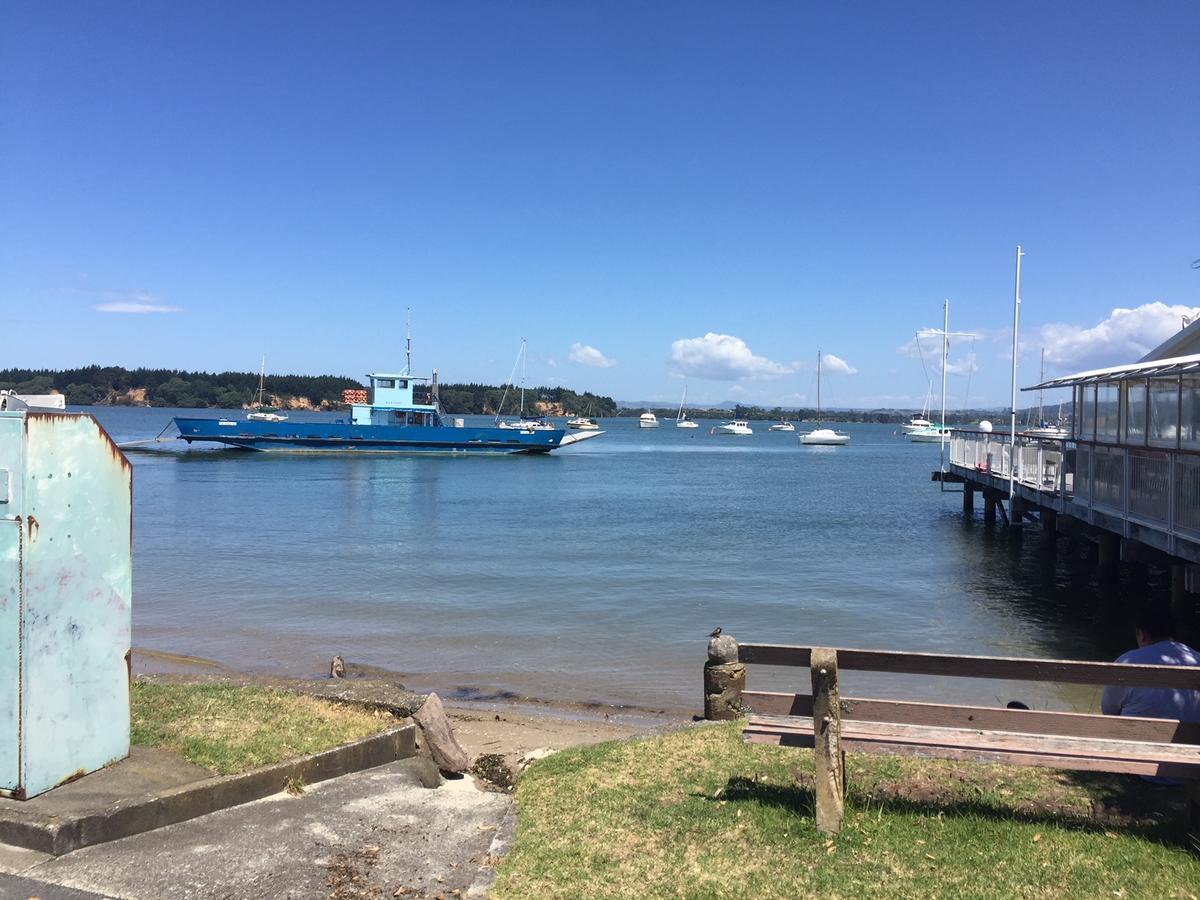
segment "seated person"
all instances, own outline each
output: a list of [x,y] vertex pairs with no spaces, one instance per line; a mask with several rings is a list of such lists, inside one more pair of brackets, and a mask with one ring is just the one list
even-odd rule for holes
[[[1161,687],[1106,686],[1103,691],[1101,706],[1103,714],[1169,719],[1191,722],[1200,722],[1200,690],[1189,690]],[[1139,664],[1200,666],[1200,653],[1188,646],[1173,639],[1173,624],[1169,605],[1161,602],[1147,603],[1141,607],[1135,620],[1135,635],[1138,647],[1121,655],[1115,662]]]

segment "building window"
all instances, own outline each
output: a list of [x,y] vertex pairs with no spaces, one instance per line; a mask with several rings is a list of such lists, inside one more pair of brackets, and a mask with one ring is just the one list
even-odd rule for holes
[[1179,437],[1179,396],[1180,384],[1177,378],[1170,379],[1151,379],[1149,391],[1149,413],[1150,421],[1148,437],[1151,445],[1155,446],[1176,447]]
[[1182,447],[1190,449],[1200,449],[1200,378],[1184,376],[1182,380],[1181,404],[1179,425]]
[[1122,383],[1124,398],[1123,420],[1125,427],[1125,442],[1131,444],[1144,445],[1146,440],[1147,394],[1147,386],[1145,381],[1130,381]]
[[1116,383],[1098,384],[1096,390],[1096,440],[1101,442],[1112,443],[1118,442],[1120,436],[1119,423],[1120,399],[1120,385]]
[[1085,440],[1095,440],[1095,411],[1096,389],[1095,385],[1085,385],[1080,388],[1082,393],[1081,412],[1081,429],[1078,435]]

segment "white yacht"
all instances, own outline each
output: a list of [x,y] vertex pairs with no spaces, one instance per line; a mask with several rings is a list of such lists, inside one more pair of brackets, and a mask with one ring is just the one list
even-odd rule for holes
[[801,444],[808,445],[840,446],[847,444],[850,440],[850,435],[827,428],[818,428],[799,436]]
[[795,433],[795,425],[785,419],[781,419],[778,423],[772,424],[767,430],[771,432],[782,432]]
[[741,420],[732,420],[715,427],[714,432],[719,435],[732,435],[741,436],[752,435],[753,432],[747,421]]
[[585,416],[579,416],[568,420],[567,425],[570,430],[584,430],[588,431],[599,430],[599,426],[595,419]]
[[850,435],[827,428],[822,428],[820,416],[821,412],[821,399],[820,395],[821,377],[821,352],[817,352],[817,426],[814,430],[799,435],[800,444],[807,445],[840,446],[847,444],[850,440]]
[[655,414],[649,410],[639,416],[639,428],[659,428],[659,422]]
[[931,424],[927,427],[906,433],[906,438],[911,442],[924,442],[928,443],[949,442],[952,430],[950,427],[943,425],[937,425]]
[[928,414],[931,403],[932,395],[932,383],[930,383],[927,392],[927,397],[924,405],[921,414],[912,417],[907,424],[902,426],[902,430],[906,435],[922,431],[933,427],[933,423],[928,418]]

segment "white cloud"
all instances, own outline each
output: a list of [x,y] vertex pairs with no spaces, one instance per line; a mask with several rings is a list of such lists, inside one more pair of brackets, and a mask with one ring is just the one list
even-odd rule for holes
[[183,311],[180,307],[166,305],[155,295],[143,292],[133,292],[99,291],[100,295],[109,298],[107,302],[101,303],[92,307],[96,311],[106,313],[131,314],[176,313]]
[[580,365],[598,368],[611,368],[617,364],[616,360],[608,358],[598,349],[575,341],[571,346],[568,356],[569,360]]
[[824,353],[822,356],[822,369],[824,373],[835,374],[853,375],[857,373],[857,369],[841,358],[831,353]]
[[785,365],[754,354],[743,340],[734,336],[709,332],[702,337],[677,340],[672,343],[670,361],[678,374],[716,380],[734,381],[744,379],[769,379],[776,378],[796,372],[796,364]]
[[1182,305],[1170,305],[1157,301],[1129,309],[1116,307],[1105,319],[1090,328],[1063,323],[1053,323],[1042,326],[1038,332],[1038,344],[1044,348],[1047,365],[1063,369],[1084,370],[1134,362],[1182,328],[1182,316],[1196,315],[1196,309]]
[[181,308],[159,304],[155,304],[121,301],[95,305],[93,309],[100,312],[107,313],[141,314],[154,313],[175,313],[180,312]]

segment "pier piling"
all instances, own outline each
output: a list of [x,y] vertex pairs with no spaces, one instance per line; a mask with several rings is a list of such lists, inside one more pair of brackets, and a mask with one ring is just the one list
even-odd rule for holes
[[1114,575],[1119,571],[1120,549],[1121,538],[1115,534],[1103,533],[1098,536],[1098,566],[1102,575],[1109,576]]
[[962,506],[964,515],[969,516],[973,515],[974,505],[974,490],[970,484],[964,484]]
[[995,525],[996,521],[996,500],[994,496],[986,492],[984,493],[984,508],[983,515],[985,524],[990,525]]

